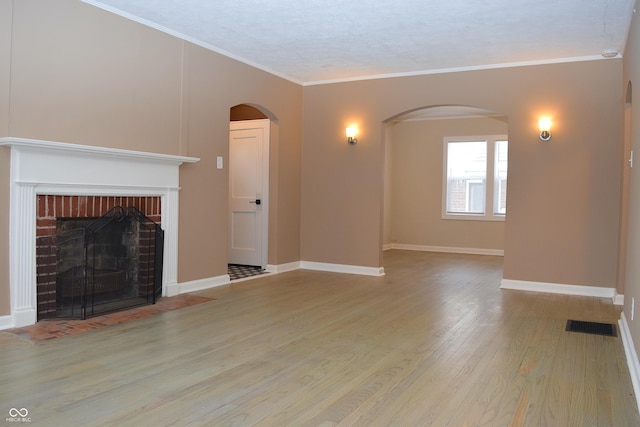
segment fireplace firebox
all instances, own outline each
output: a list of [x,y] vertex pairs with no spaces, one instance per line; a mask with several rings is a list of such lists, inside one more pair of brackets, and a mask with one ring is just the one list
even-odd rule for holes
[[126,207],[116,206],[99,218],[56,217],[55,235],[37,237],[36,245],[38,264],[37,279],[38,283],[51,282],[55,270],[55,283],[50,283],[50,293],[55,294],[55,310],[51,306],[46,317],[85,319],[91,316],[147,304],[154,304],[162,292],[162,273],[164,234],[160,226],[133,206]]

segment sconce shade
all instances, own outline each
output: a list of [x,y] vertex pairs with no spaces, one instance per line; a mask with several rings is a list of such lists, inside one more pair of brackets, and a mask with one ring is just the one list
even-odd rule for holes
[[354,127],[348,127],[347,129],[346,127],[346,132],[347,140],[349,144],[356,144],[357,142],[356,136],[357,134],[357,129]]
[[542,141],[547,141],[551,139],[551,135],[550,131],[551,125],[551,120],[548,118],[543,118],[539,120],[539,128],[540,134],[539,136]]

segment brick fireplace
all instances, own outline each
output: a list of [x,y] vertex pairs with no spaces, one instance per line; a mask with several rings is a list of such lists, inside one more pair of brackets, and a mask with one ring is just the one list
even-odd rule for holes
[[61,313],[56,309],[59,303],[62,291],[59,287],[61,280],[60,265],[64,264],[57,249],[57,237],[66,224],[77,222],[87,223],[104,215],[115,207],[131,207],[142,213],[147,218],[156,223],[161,223],[161,197],[156,196],[142,197],[126,196],[122,197],[108,196],[90,196],[37,195],[36,224],[36,272],[37,294],[37,320],[54,317],[80,317],[81,313]]
[[164,260],[162,272],[162,295],[174,295],[178,293],[177,274],[177,249],[179,166],[185,163],[196,163],[197,158],[161,154],[10,137],[0,139],[0,146],[10,147],[11,153],[10,243],[10,273],[11,315],[9,321],[4,322],[4,327],[19,327],[33,324],[37,321],[38,311],[48,309],[38,307],[38,293],[48,292],[37,288],[36,271],[36,236],[40,233],[48,233],[52,230],[54,219],[60,216],[97,215],[112,205],[123,201],[149,209],[148,214],[158,220],[164,233]]

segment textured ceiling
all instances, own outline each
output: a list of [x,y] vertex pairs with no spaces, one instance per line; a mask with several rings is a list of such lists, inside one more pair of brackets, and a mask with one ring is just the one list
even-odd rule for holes
[[349,0],[214,0],[83,0],[91,4],[165,31],[296,82],[305,84],[386,76],[427,73],[520,64],[553,62],[601,58],[602,51],[621,51],[626,41],[634,0]]

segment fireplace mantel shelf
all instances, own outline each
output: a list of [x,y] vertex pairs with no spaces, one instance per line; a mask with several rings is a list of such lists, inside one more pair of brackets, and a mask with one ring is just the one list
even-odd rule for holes
[[108,157],[131,158],[140,161],[152,161],[180,165],[183,163],[195,163],[199,161],[199,158],[138,151],[111,148],[49,141],[11,137],[0,138],[0,146],[20,147],[47,151],[51,150],[56,151],[63,151],[75,153],[79,155],[85,155],[103,157]]

